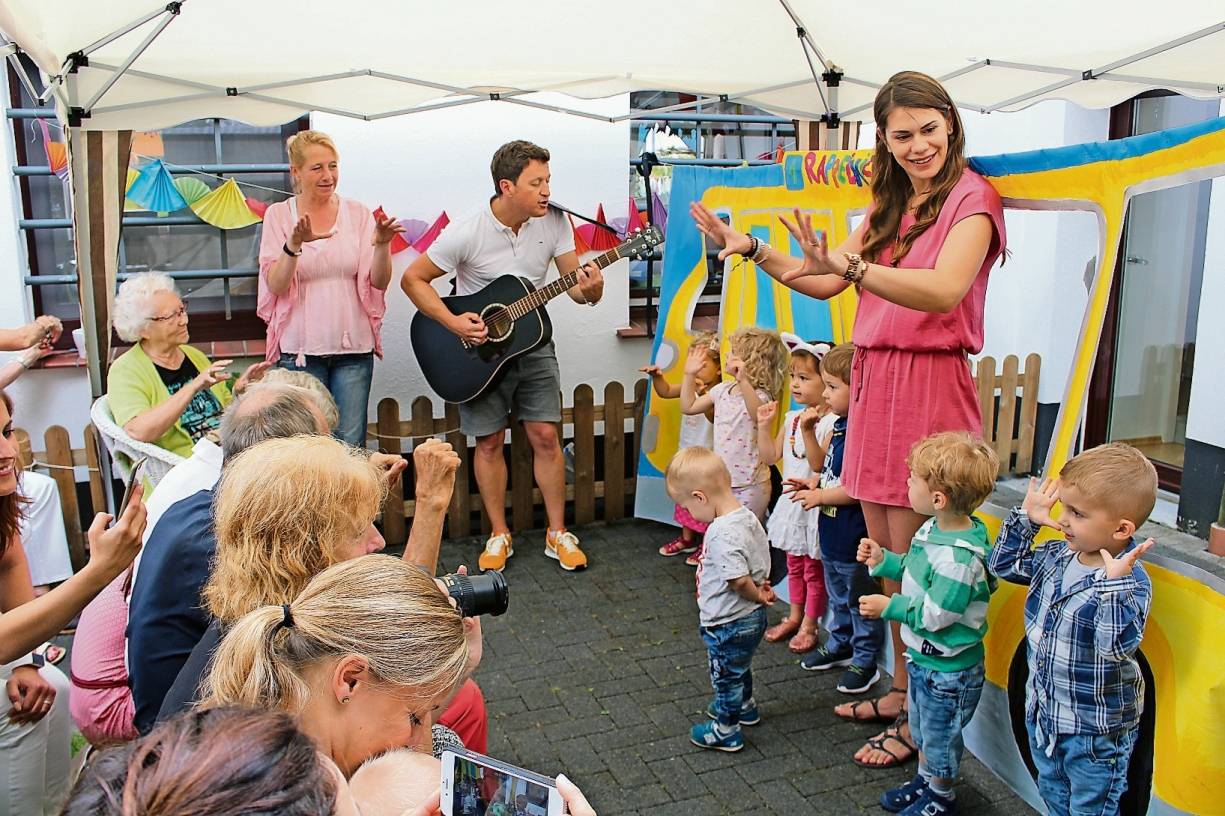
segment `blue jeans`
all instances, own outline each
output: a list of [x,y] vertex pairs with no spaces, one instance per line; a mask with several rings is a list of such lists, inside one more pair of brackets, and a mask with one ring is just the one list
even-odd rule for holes
[[373,351],[364,353],[315,356],[305,355],[306,366],[295,365],[296,354],[282,353],[277,365],[284,369],[305,371],[320,380],[336,401],[339,414],[339,422],[333,433],[335,437],[351,445],[362,448],[366,447],[368,406],[373,367]]
[[907,660],[907,669],[909,680],[909,722],[913,741],[919,748],[924,766],[931,776],[942,779],[955,780],[964,751],[962,730],[971,719],[979,702],[984,682],[984,666],[980,663],[964,670],[947,672],[930,669]]
[[1053,744],[1040,745],[1035,737],[1037,726],[1031,722],[1027,724],[1033,760],[1038,772],[1038,790],[1048,809],[1049,816],[1116,816],[1119,811],[1119,802],[1127,786],[1127,772],[1136,737],[1136,730],[1121,730],[1110,734],[1056,735]]
[[827,559],[823,560],[830,613],[829,636],[825,645],[826,650],[832,653],[852,651],[852,664],[870,671],[875,665],[884,641],[884,625],[880,619],[865,619],[860,615],[857,602],[852,604],[851,589],[854,576],[860,572],[866,578],[868,574],[867,566],[857,562],[842,562]]
[[718,724],[725,727],[738,726],[743,703],[752,698],[753,690],[751,663],[754,652],[763,638],[766,627],[766,607],[760,607],[746,616],[727,623],[711,627],[700,627],[701,636],[707,647],[710,675],[715,694],[715,709]]

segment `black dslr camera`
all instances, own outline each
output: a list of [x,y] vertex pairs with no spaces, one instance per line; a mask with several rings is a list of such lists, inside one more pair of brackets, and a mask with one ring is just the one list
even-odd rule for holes
[[508,584],[500,572],[492,571],[476,575],[450,574],[439,577],[450,596],[455,599],[458,608],[463,617],[474,617],[486,614],[496,616],[503,614],[508,608]]

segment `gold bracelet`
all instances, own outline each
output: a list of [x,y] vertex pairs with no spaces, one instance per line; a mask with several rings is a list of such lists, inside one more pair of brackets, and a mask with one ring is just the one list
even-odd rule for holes
[[862,280],[867,269],[868,265],[860,255],[852,253],[845,253],[848,263],[847,269],[842,276],[844,280],[853,284],[859,284]]

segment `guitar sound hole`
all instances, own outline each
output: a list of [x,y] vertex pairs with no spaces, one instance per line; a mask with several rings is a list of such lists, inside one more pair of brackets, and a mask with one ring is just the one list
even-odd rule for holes
[[503,304],[494,303],[487,306],[481,313],[481,317],[487,328],[489,342],[499,342],[505,340],[509,335],[513,327],[513,320]]

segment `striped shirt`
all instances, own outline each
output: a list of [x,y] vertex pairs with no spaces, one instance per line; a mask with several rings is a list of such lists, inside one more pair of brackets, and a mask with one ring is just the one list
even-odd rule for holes
[[982,640],[987,630],[987,614],[990,597],[995,588],[994,578],[988,573],[985,561],[990,547],[987,530],[981,520],[972,517],[969,530],[942,531],[934,518],[929,518],[917,531],[905,557],[885,550],[883,561],[869,571],[874,575],[901,582],[900,593],[892,595],[881,618],[902,623],[901,638],[908,648],[908,657],[920,666],[943,672],[960,671],[984,663]]
[[[1026,692],[1026,716],[1038,728],[1039,743],[1052,742],[1056,735],[1111,733],[1138,725],[1143,705],[1144,683],[1135,655],[1141,641],[1151,601],[1151,583],[1142,564],[1137,562],[1130,575],[1108,579],[1099,570],[1083,576],[1063,590],[1063,577],[1075,553],[1059,538],[1034,547],[1034,538],[1040,527],[1031,523],[1022,509],[1016,508],[1007,517],[990,556],[990,567],[1001,579],[1030,586],[1025,605],[1029,674]],[[1134,538],[1124,547],[1124,553],[1136,547]]]

